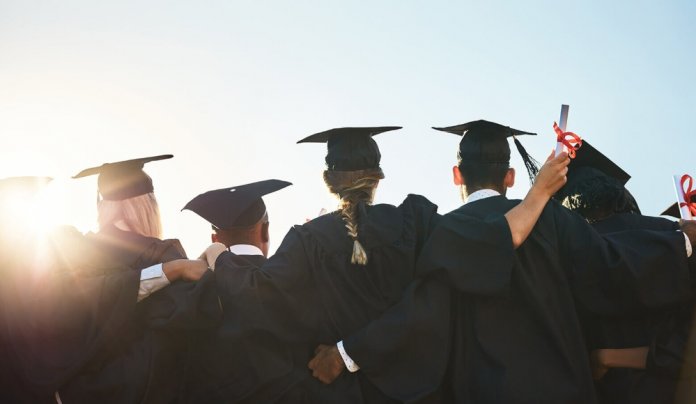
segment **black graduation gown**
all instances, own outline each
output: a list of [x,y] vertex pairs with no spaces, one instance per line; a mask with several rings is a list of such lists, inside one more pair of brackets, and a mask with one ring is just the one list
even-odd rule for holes
[[34,255],[27,252],[34,247],[34,243],[25,243],[21,236],[16,238],[16,233],[8,234],[7,229],[3,229],[0,235],[0,256],[4,262],[1,271],[0,282],[0,403],[50,403],[53,397],[34,391],[28,382],[23,376],[22,369],[19,365],[19,358],[13,348],[11,337],[18,299],[21,294],[21,285],[17,277],[25,268],[19,264]]
[[[591,318],[587,325],[588,345],[591,349],[606,348],[626,348],[646,346],[654,346],[649,354],[648,367],[644,370],[611,368],[600,381],[596,382],[599,398],[602,403],[673,403],[674,394],[683,358],[673,349],[668,350],[656,339],[661,327],[673,331],[680,316],[679,311],[690,308],[679,305],[627,316],[602,316]],[[666,219],[625,213],[617,214],[592,224],[601,235],[618,231],[639,229],[669,231],[679,230],[678,223]],[[685,323],[690,324],[691,320],[689,315]]]
[[[379,205],[367,207],[359,213],[359,237],[368,254],[368,263],[365,267],[351,264],[352,244],[338,212],[327,214],[301,226],[294,226],[287,235],[275,255],[269,259],[261,269],[241,268],[233,260],[234,254],[222,253],[216,263],[216,277],[227,273],[225,292],[230,296],[231,315],[236,317],[232,323],[225,322],[226,332],[237,333],[250,329],[266,330],[295,347],[295,369],[305,369],[317,344],[331,345],[362,329],[400,299],[405,290],[418,275],[415,271],[415,261],[424,242],[437,219],[436,206],[420,196],[409,195],[401,206]],[[407,378],[401,381],[402,391],[387,391],[391,396],[402,399],[413,394],[413,386],[423,386],[419,378],[422,374],[408,359],[412,352],[423,353],[432,341],[447,341],[447,327],[422,330],[412,337],[431,337],[427,341],[405,338],[392,342],[405,344],[399,347],[404,357],[393,357],[394,362],[385,365],[398,370],[400,364],[410,364],[411,368],[400,370]],[[326,389],[339,394],[343,402],[393,402],[364,372],[350,373],[346,371]],[[492,231],[496,240],[505,239],[503,231]],[[508,228],[505,220],[498,222],[498,230]],[[425,369],[430,356],[420,355]],[[446,311],[440,315],[448,320],[450,312]],[[304,370],[311,382],[318,383]],[[226,308],[225,315],[230,315]]]
[[122,403],[127,402],[173,402],[177,400],[183,385],[188,331],[212,326],[215,314],[202,309],[205,295],[211,295],[212,282],[185,283],[177,282],[157,292],[136,305],[141,268],[186,256],[177,240],[160,240],[108,227],[95,235],[63,234],[55,241],[61,243],[54,258],[59,261],[32,285],[32,293],[23,304],[26,321],[18,322],[13,341],[25,367],[24,372],[38,391],[51,394],[58,390],[63,403],[80,402]]
[[[509,292],[504,296],[487,296],[466,291],[457,294],[453,309],[454,315],[452,360],[446,382],[447,402],[500,403],[592,403],[596,400],[585,341],[576,310],[576,304],[596,313],[625,313],[684,299],[689,293],[690,274],[687,268],[683,235],[676,232],[633,232],[628,241],[619,234],[602,237],[579,216],[552,201],[546,207],[528,239],[517,251]],[[456,267],[468,259],[459,252],[457,233],[468,216],[483,217],[503,214],[520,202],[497,196],[469,203],[444,216],[423,250],[419,264],[427,269]],[[478,269],[483,272],[495,270],[494,266],[483,266]],[[666,266],[673,271],[663,271]]]
[[696,298],[692,298],[688,304],[676,310],[660,324],[657,335],[650,347],[647,360],[647,373],[654,375],[659,381],[667,380],[669,391],[673,392],[673,404],[690,404],[696,402]]
[[[218,333],[218,329],[207,333],[201,333],[195,338],[192,349],[189,353],[190,368],[185,401],[192,403],[274,403],[290,392],[300,381],[302,375],[293,371],[292,355],[284,343],[280,341],[267,331],[257,330],[235,333]],[[236,261],[235,266],[242,267],[261,267],[267,259],[261,255],[235,255],[229,258]],[[231,313],[235,308],[229,301],[229,297],[223,288],[218,288],[223,313]],[[225,270],[219,269],[217,276],[220,280],[220,286],[224,284]],[[237,326],[226,319],[230,316],[223,315],[222,323],[228,325],[228,329]]]

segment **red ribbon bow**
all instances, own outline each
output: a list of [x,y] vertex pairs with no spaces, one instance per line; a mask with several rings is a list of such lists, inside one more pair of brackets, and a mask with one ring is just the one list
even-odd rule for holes
[[[692,199],[696,194],[696,190],[692,190],[693,183],[693,179],[690,175],[686,174],[681,177],[681,185],[684,195],[685,202],[682,202],[678,205],[681,207],[688,207],[692,217],[696,216],[696,203],[693,202]],[[688,181],[688,188],[684,187]]]
[[553,128],[557,135],[557,141],[563,144],[568,150],[569,157],[572,159],[575,158],[576,152],[582,145],[582,139],[576,134],[572,132],[565,132],[554,122]]

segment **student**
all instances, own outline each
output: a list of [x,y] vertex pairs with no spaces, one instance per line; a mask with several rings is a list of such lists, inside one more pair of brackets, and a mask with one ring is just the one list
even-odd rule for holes
[[[235,311],[235,305],[229,301],[235,297],[227,294],[227,288],[235,289],[234,283],[228,283],[226,271],[215,272],[216,289],[224,313],[221,328],[208,333],[200,334],[192,345],[185,401],[193,403],[271,403],[290,398],[289,391],[297,385],[301,375],[293,372],[291,353],[285,345],[271,334],[262,330],[254,330],[247,332],[235,332],[235,318],[241,314]],[[183,207],[198,214],[213,226],[212,241],[221,243],[233,253],[240,266],[262,266],[266,260],[270,241],[269,230],[269,215],[262,197],[292,184],[278,180],[266,180],[232,187],[209,191],[194,198]]]
[[[298,142],[327,143],[326,167],[324,180],[330,192],[339,198],[339,209],[302,225],[292,228],[277,251],[260,269],[252,265],[240,266],[236,257],[220,244],[213,244],[206,252],[208,262],[217,274],[224,271],[229,273],[231,299],[235,312],[245,314],[237,319],[238,329],[263,329],[304,351],[295,357],[296,366],[305,367],[319,344],[333,344],[368,324],[400,299],[405,289],[418,275],[415,270],[415,262],[424,243],[439,219],[436,206],[422,196],[409,195],[401,205],[372,204],[377,184],[385,177],[380,165],[381,154],[373,137],[400,127],[351,127],[333,129],[310,136]],[[490,263],[499,267],[511,267],[513,263],[513,240],[524,239],[524,226],[513,226],[518,223],[527,223],[529,229],[550,196],[533,194],[527,204],[510,213],[511,225],[504,217],[472,227],[471,242],[461,241],[461,250],[476,250],[489,257]],[[363,373],[343,373],[329,388],[340,395],[345,402],[395,402]],[[408,358],[413,348],[422,353],[421,341],[410,341],[401,351]],[[495,276],[487,280],[481,277],[482,287],[493,289],[501,287]],[[446,312],[428,320],[438,324],[450,321]],[[432,327],[434,340],[449,332],[446,328]],[[412,381],[418,384],[419,370],[412,367]],[[403,389],[410,390],[409,381],[404,381]],[[423,366],[427,367],[428,356],[423,356]],[[395,356],[394,364],[402,360]]]
[[[576,308],[580,307],[594,313],[624,312],[629,309],[652,307],[680,301],[690,295],[687,287],[673,287],[677,281],[687,285],[694,280],[687,266],[688,238],[680,232],[634,232],[622,239],[621,234],[601,237],[580,217],[552,201],[547,205],[528,239],[516,250],[516,262],[510,273],[510,288],[506,296],[489,296],[464,292],[456,295],[454,306],[456,312],[452,359],[447,380],[448,400],[453,402],[502,403],[591,403],[596,401],[585,343]],[[460,187],[467,203],[444,217],[424,248],[419,265],[428,268],[456,268],[467,262],[467,256],[460,254],[458,232],[462,231],[464,218],[504,214],[518,203],[505,197],[506,189],[514,184],[515,172],[509,165],[510,151],[507,139],[528,133],[483,120],[450,127],[437,129],[463,136],[459,146],[458,163],[453,169],[454,183]],[[612,285],[631,285],[626,288],[605,290]],[[490,271],[494,265],[481,270]],[[690,236],[696,236],[690,227]],[[637,250],[636,245],[646,246]]]
[[[650,355],[649,347],[655,339],[666,318],[674,319],[678,310],[688,303],[679,301],[677,305],[661,310],[640,311],[620,316],[587,316],[586,325],[588,347],[596,351],[592,354],[595,377],[600,377],[597,383],[597,392],[602,403],[672,403],[679,372],[669,368],[680,369],[684,357],[674,356],[676,351],[664,356],[659,349]],[[564,206],[580,214],[601,234],[637,229],[654,230],[679,230],[678,223],[662,218],[643,216],[636,201],[625,186],[631,176],[584,139],[583,144],[569,167],[568,182],[559,192],[556,197]],[[687,284],[674,284],[674,288],[688,288]]]
[[100,199],[98,203],[100,231],[83,236],[72,228],[53,235],[55,253],[43,264],[48,265],[30,285],[33,293],[25,306],[27,318],[20,344],[28,374],[38,390],[54,389],[56,401],[63,402],[168,402],[177,398],[185,345],[185,333],[176,331],[212,324],[215,313],[211,310],[209,319],[205,318],[205,310],[191,310],[204,302],[206,283],[169,283],[179,280],[198,280],[208,272],[205,262],[184,260],[185,254],[177,240],[161,240],[161,225],[151,178],[142,170],[145,163],[172,157],[167,155],[106,164],[80,172],[76,177],[99,175],[98,180]]

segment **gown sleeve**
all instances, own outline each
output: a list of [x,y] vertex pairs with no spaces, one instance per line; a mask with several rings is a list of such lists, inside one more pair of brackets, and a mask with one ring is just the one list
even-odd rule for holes
[[245,260],[240,260],[231,252],[223,252],[217,259],[215,266],[215,274],[217,290],[225,313],[225,321],[220,331],[224,336],[231,336],[253,330],[265,330],[288,342],[297,342],[306,341],[315,331],[321,309],[317,301],[316,291],[311,274],[311,265],[307,258],[307,248],[312,248],[312,241],[302,234],[302,228],[297,226],[290,230],[274,255],[265,262],[261,268]]
[[49,273],[31,286],[25,300],[18,304],[17,311],[20,315],[11,322],[12,341],[26,377],[37,390],[51,394],[69,379],[111,341],[120,338],[123,327],[134,317],[139,274],[124,268],[111,274],[93,276],[73,274],[69,272]]
[[379,318],[343,340],[345,350],[360,367],[360,371],[385,394],[400,401],[411,402],[429,396],[439,388],[446,370],[449,355],[450,315],[451,298],[449,286],[434,279],[420,279],[413,282],[404,292],[402,299]]
[[[386,311],[381,317],[344,339],[344,348],[372,383],[390,397],[407,402],[415,401],[435,393],[442,383],[447,367],[450,351],[451,317],[451,295],[450,282],[460,288],[474,293],[489,294],[504,293],[509,287],[511,273],[514,262],[514,251],[508,224],[504,217],[481,220],[461,215],[448,214],[444,217],[420,221],[420,225],[427,228],[434,222],[438,222],[429,239],[423,238],[424,247],[418,263],[418,278],[409,285],[399,302]],[[477,260],[477,254],[486,254],[490,255]]]
[[683,233],[673,231],[634,230],[609,233],[601,235],[578,215],[552,202],[561,254],[559,258],[568,271],[576,298],[589,312],[604,315],[622,315],[688,301],[691,294],[692,277],[687,260]]
[[504,295],[509,292],[512,272],[516,259],[510,228],[504,215],[493,215],[483,220],[468,216],[455,211],[444,216],[425,244],[417,265],[417,271],[422,275],[432,274],[444,280],[458,290],[467,293],[486,296]]
[[[183,330],[209,329],[218,325],[221,317],[220,305],[216,293],[213,273],[208,271],[198,281],[194,282],[179,280],[155,292],[138,304],[138,313],[142,320],[150,327],[154,329]],[[157,263],[165,263],[173,260],[186,258],[185,252],[179,241],[175,239],[169,240],[149,240],[149,243],[133,265],[135,269],[142,269]]]

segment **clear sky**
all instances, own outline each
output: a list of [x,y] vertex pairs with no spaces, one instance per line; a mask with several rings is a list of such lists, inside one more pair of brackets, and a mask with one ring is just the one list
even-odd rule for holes
[[[521,139],[538,160],[543,160],[554,145],[552,126],[563,102],[571,105],[568,128],[584,137],[634,176],[628,185],[646,214],[657,214],[674,200],[671,174],[696,173],[690,144],[696,133],[690,121],[696,110],[696,1],[476,1],[176,1],[64,1],[0,0],[0,177],[19,175],[51,175],[67,195],[56,192],[52,202],[60,219],[86,230],[94,227],[96,179],[67,180],[80,170],[100,163],[171,152],[176,158],[148,165],[162,210],[166,236],[180,238],[192,257],[208,244],[209,225],[192,212],[178,212],[189,199],[204,191],[273,177],[290,181],[296,185],[265,198],[270,212],[274,248],[290,226],[336,205],[321,182],[325,147],[294,142],[312,133],[339,126],[402,125],[405,129],[378,136],[386,178],[380,186],[377,201],[397,204],[409,193],[425,194],[447,212],[461,203],[450,176],[459,138],[429,129],[483,118],[540,134],[535,138]],[[523,196],[529,184],[521,174],[511,196]]]

